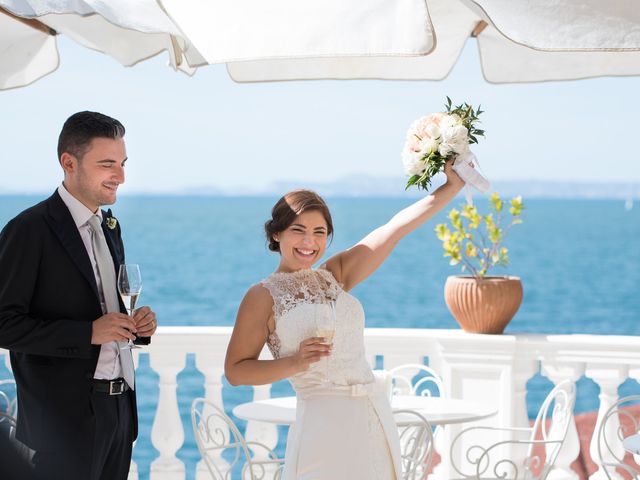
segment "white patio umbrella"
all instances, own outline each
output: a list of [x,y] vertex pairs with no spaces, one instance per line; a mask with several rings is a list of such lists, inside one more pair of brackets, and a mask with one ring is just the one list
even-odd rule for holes
[[62,34],[87,47],[109,55],[125,66],[130,66],[165,51],[169,52],[171,66],[191,74],[197,66],[207,63],[184,36],[181,31],[169,18],[155,0],[111,0],[107,1],[93,0],[0,0],[0,90],[27,85],[54,71],[60,65],[55,36]]
[[256,81],[335,78],[425,79],[436,80],[446,77],[454,65],[467,39],[471,36],[477,39],[484,77],[491,82],[523,82],[572,79],[608,75],[640,75],[640,6],[636,0],[395,0],[301,2],[295,0],[158,0],[172,19],[189,38],[209,63],[225,63],[232,78],[237,81]]

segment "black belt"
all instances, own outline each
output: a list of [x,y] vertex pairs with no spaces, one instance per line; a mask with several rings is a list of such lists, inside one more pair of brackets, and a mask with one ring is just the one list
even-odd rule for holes
[[92,379],[92,392],[104,393],[110,395],[120,395],[124,393],[130,389],[126,381],[122,378],[118,378],[113,380]]

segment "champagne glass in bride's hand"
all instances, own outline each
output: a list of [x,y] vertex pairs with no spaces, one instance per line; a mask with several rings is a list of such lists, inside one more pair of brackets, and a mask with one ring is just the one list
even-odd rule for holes
[[[334,301],[330,303],[331,310],[329,314],[323,312],[323,314],[317,315],[317,310],[320,305],[316,305],[316,313],[315,317],[316,325],[316,337],[321,337],[325,339],[326,344],[332,346],[335,333],[335,306]],[[325,365],[325,381],[329,382],[329,374],[328,370],[329,362],[329,358],[325,357],[324,361]]]
[[[127,311],[131,317],[133,317],[137,301],[142,289],[142,280],[139,265],[135,264],[122,264],[119,268],[118,279],[117,281],[118,291]],[[130,340],[128,340],[127,345],[120,347],[124,349],[140,348]]]

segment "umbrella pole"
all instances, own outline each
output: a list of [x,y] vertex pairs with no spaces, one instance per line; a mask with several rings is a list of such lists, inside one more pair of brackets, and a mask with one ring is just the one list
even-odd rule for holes
[[476,24],[471,34],[471,37],[476,38],[478,37],[487,26],[488,24],[483,19]]

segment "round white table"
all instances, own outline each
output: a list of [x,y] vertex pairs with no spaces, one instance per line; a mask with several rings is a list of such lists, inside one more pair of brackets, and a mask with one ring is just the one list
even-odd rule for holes
[[640,432],[625,438],[622,443],[625,450],[634,454],[635,455],[640,455]]
[[[431,397],[394,395],[392,399],[392,407],[393,411],[402,410],[414,410],[422,415],[433,425],[439,425],[461,423],[480,420],[497,414],[497,409],[488,408],[475,402],[459,399]],[[296,396],[273,398],[240,404],[233,409],[233,414],[239,419],[258,421],[283,425],[290,425],[295,422],[296,414]]]

